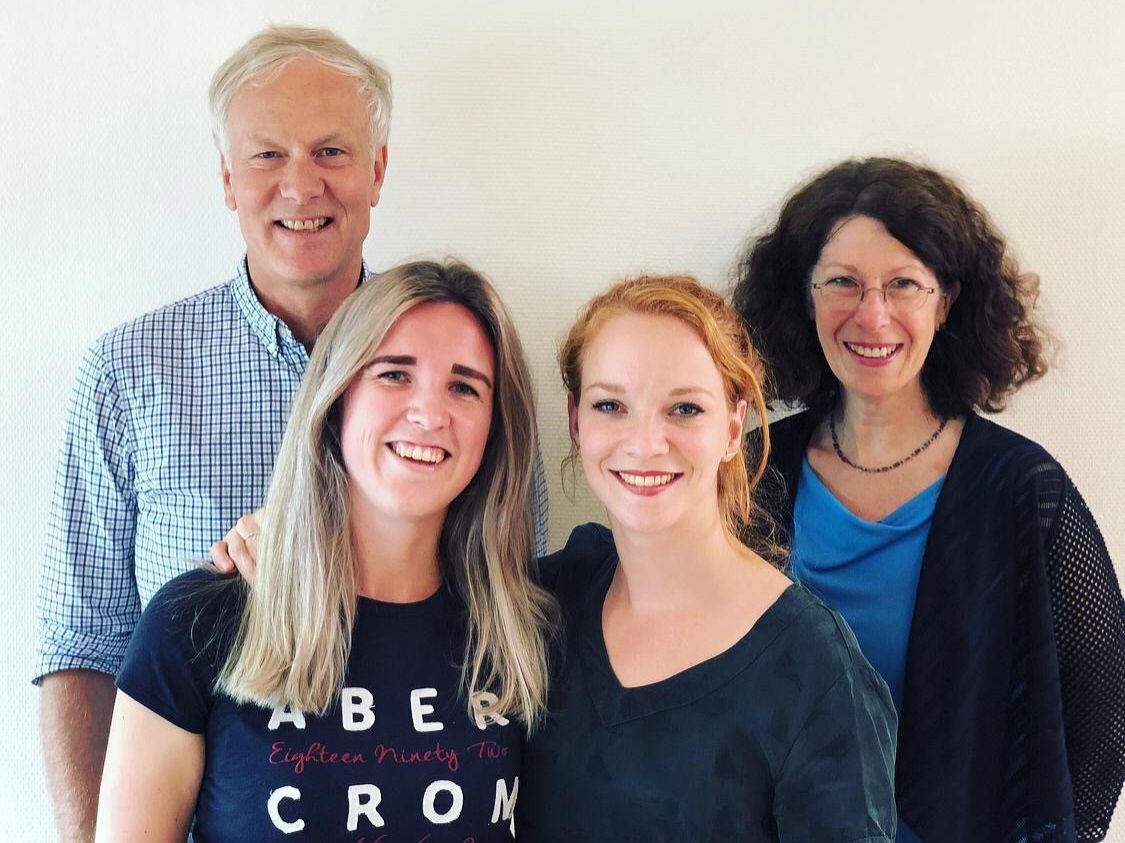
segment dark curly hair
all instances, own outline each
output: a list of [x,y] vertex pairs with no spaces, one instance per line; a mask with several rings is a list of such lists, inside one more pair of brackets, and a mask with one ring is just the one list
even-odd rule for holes
[[772,400],[801,403],[823,413],[837,401],[839,385],[824,358],[809,311],[810,275],[824,244],[842,220],[863,215],[881,222],[890,235],[908,247],[936,276],[944,291],[959,283],[961,288],[942,330],[936,334],[922,371],[922,384],[933,411],[948,418],[975,409],[998,413],[1018,386],[1042,376],[1047,370],[1046,350],[1051,339],[1031,318],[1038,292],[1038,278],[1022,274],[984,211],[951,179],[931,169],[899,159],[873,158],[841,162],[811,179],[786,199],[774,229],[751,242],[739,264],[732,300],[771,372]]

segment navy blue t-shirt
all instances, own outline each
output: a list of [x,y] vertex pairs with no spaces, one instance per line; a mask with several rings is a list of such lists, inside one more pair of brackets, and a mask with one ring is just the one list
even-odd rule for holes
[[444,586],[423,602],[393,605],[360,597],[344,691],[324,717],[237,703],[213,690],[214,679],[224,662],[240,616],[243,591],[199,569],[172,580],[153,597],[133,635],[116,684],[124,693],[175,725],[206,737],[206,758],[193,831],[195,842],[298,840],[399,843],[510,840],[511,818],[519,787],[519,724],[487,714],[487,697],[471,719],[461,690],[460,667],[466,637],[463,604]]
[[589,524],[574,531],[565,549],[541,561],[545,582],[555,590],[565,613],[565,641],[545,723],[524,748],[524,773],[516,826],[521,841],[797,841],[804,843],[883,843],[894,839],[896,817],[893,788],[896,717],[887,687],[864,658],[843,619],[798,585],[790,586],[739,641],[726,651],[663,680],[639,687],[623,688],[612,670],[601,631],[602,606],[618,560],[610,532]]

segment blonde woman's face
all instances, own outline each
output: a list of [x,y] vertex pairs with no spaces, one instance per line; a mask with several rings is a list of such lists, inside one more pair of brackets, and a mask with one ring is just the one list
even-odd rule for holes
[[448,506],[469,484],[481,463],[490,428],[495,377],[493,348],[476,318],[459,304],[440,302],[417,305],[401,316],[387,333],[366,368],[359,373],[344,393],[341,423],[341,451],[350,482],[350,496],[353,514],[362,514],[369,523],[387,522],[401,527],[403,520],[432,521],[439,530]]
[[730,407],[726,398],[723,380],[705,344],[690,326],[672,317],[628,313],[610,318],[584,348],[579,403],[570,407],[571,435],[578,446],[587,482],[606,509],[613,529],[648,534],[719,520],[717,481],[720,464],[738,452],[746,402]]

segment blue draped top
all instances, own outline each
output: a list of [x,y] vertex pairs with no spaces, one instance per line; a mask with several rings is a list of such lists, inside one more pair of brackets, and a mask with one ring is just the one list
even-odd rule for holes
[[794,529],[790,573],[795,579],[843,615],[854,632],[866,657],[887,682],[897,709],[901,713],[907,646],[922,560],[936,502],[944,480],[944,476],[879,521],[868,521],[852,513],[832,494],[805,459],[795,502]]

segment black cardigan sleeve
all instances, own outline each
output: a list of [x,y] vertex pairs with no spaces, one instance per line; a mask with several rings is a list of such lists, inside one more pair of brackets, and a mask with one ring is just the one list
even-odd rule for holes
[[1102,535],[1080,493],[1059,465],[1041,466],[1037,494],[1046,543],[1046,559],[1056,643],[1068,765],[1071,774],[1077,839],[1081,841],[1103,841],[1125,778],[1125,615],[1120,587]]

